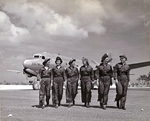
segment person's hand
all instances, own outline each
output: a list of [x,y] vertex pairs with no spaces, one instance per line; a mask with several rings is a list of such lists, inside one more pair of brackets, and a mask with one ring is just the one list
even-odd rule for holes
[[97,86],[99,86],[99,79],[97,79]]
[[53,80],[51,80],[51,88],[53,85]]
[[118,84],[118,80],[116,78],[115,83],[117,86]]
[[95,80],[91,82],[93,86],[95,84],[96,80]]
[[81,80],[79,80],[78,83],[79,86],[81,86]]
[[67,80],[64,81],[64,85],[66,88],[67,84]]

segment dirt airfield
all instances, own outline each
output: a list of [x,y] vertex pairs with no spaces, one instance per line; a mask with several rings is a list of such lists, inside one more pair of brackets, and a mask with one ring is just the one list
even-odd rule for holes
[[97,102],[97,90],[92,90],[92,100],[90,108],[83,107],[83,105],[81,102],[81,94],[80,89],[76,98],[76,105],[69,108],[65,101],[65,89],[62,101],[62,105],[57,109],[55,109],[52,105],[51,99],[50,101],[50,105],[49,107],[45,107],[45,109],[38,108],[38,90],[29,90],[31,89],[25,90],[1,90],[0,93],[0,120],[3,121],[149,121],[150,119],[150,88],[146,88],[148,89],[129,89],[128,92],[126,106],[127,110],[123,110],[119,109],[116,108],[116,103],[114,102],[115,94],[116,94],[114,89],[111,89],[109,94],[109,98],[108,105],[106,110],[101,109],[99,106],[99,102]]

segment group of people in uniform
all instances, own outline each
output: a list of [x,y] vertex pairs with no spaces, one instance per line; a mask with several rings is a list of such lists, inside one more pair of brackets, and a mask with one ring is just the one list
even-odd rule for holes
[[[95,72],[93,69],[90,65],[87,58],[83,58],[82,61],[83,65],[81,66],[79,70],[75,66],[75,59],[71,59],[69,62],[69,67],[65,69],[65,68],[61,66],[61,65],[63,61],[60,57],[56,57],[55,63],[56,65],[54,68],[50,69],[49,67],[50,63],[50,59],[46,59],[43,63],[44,67],[40,69],[40,72],[38,76],[37,76],[40,81],[39,100],[39,104],[42,109],[46,106],[49,106],[50,94],[50,90],[52,86],[52,102],[54,107],[57,108],[61,105],[61,102],[63,94],[63,87],[65,84],[66,88],[66,103],[68,103],[68,107],[70,107],[75,104],[75,99],[78,92],[78,83],[80,79],[81,91],[81,95],[82,103],[83,101],[85,107],[89,108],[90,106],[91,99],[92,93],[91,95],[92,84],[96,81],[97,81],[98,89],[98,100],[100,103],[100,107],[106,110],[107,103],[108,101],[108,97],[110,86],[111,84],[112,86],[112,78],[114,78],[116,85],[116,96],[115,100],[116,102],[116,106],[120,109],[126,110],[125,105],[127,93],[128,86],[129,80],[130,82],[129,73],[130,69],[128,64],[126,64],[127,59],[126,55],[120,55],[120,63],[117,63],[112,69],[112,67],[109,63],[108,55],[104,54],[101,59],[101,63],[100,63]],[[45,104],[45,99],[44,101],[46,95],[46,105]]]

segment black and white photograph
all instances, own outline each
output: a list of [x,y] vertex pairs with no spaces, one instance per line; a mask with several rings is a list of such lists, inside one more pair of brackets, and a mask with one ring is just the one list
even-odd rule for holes
[[150,121],[150,32],[150,0],[0,0],[0,121],[113,121]]

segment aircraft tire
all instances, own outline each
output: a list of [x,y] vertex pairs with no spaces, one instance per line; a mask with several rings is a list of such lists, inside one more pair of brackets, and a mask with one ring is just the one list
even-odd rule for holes
[[34,82],[32,86],[33,86],[33,90],[39,90],[40,88],[40,86],[39,82]]

